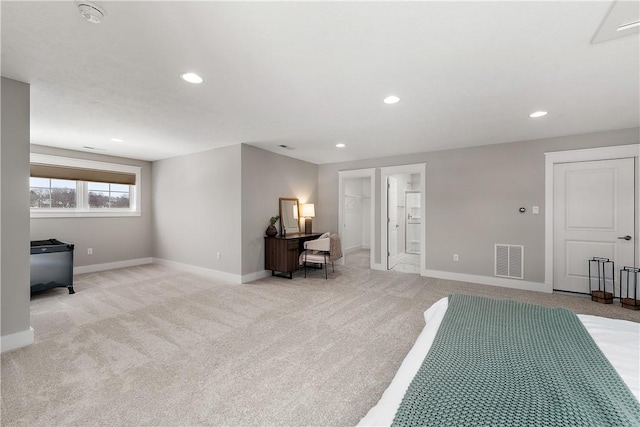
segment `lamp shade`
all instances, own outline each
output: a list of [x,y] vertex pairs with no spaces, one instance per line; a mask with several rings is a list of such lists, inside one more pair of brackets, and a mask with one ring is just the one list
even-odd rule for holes
[[303,204],[302,207],[302,216],[305,217],[315,217],[315,209],[314,204]]

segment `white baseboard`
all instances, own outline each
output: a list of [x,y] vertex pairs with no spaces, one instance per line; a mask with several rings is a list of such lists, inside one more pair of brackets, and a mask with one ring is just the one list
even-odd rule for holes
[[100,264],[96,264],[84,266],[74,267],[73,272],[74,275],[81,274],[90,273],[109,270],[153,263],[153,258],[143,258],[121,261]]
[[363,250],[370,250],[370,246],[364,245],[354,246],[347,248],[344,249],[344,253],[348,253]]
[[425,269],[420,272],[422,276],[473,283],[494,286],[540,292],[549,293],[553,293],[552,285],[543,283],[497,277],[475,275]]
[[0,337],[0,350],[2,353],[30,345],[34,343],[34,331],[32,327],[27,330],[7,335]]
[[[248,283],[253,281],[271,276],[270,270],[264,270],[244,275],[239,275],[159,258],[142,258],[117,262],[84,266],[74,268],[74,274],[81,274],[134,266],[153,263],[188,272],[204,277],[236,284]],[[551,284],[532,282],[514,279],[458,273],[425,269],[420,272],[422,276],[494,286],[524,290],[552,293],[553,289]],[[387,271],[386,266],[381,263],[375,263],[371,265],[371,270]],[[338,262],[344,264],[344,257]],[[23,345],[29,345],[32,341]]]
[[246,283],[270,276],[272,272],[265,270],[248,274],[242,276],[187,264],[177,262],[159,258],[152,258],[150,257],[109,263],[89,265],[87,266],[74,267],[74,275],[103,271],[153,263],[188,272],[209,278],[230,282],[235,284]]
[[164,259],[154,257],[152,263],[184,271],[204,277],[219,280],[236,284],[245,283],[242,281],[244,276],[239,275],[206,268]]
[[271,275],[271,271],[269,270],[265,270],[257,272],[256,272],[241,276],[241,283],[247,283],[264,278],[270,277]]
[[373,270],[383,271],[387,271],[386,265],[384,264],[378,263],[374,263],[369,267]]

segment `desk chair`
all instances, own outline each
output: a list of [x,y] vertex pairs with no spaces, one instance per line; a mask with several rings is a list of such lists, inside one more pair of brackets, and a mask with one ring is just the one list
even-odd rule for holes
[[334,261],[342,257],[341,244],[339,236],[336,234],[325,233],[317,239],[308,241],[303,244],[305,249],[300,256],[300,263],[304,265],[305,279],[307,276],[307,263],[319,264],[325,268],[325,279],[328,278],[327,264],[330,262],[332,266],[332,271],[335,272]]

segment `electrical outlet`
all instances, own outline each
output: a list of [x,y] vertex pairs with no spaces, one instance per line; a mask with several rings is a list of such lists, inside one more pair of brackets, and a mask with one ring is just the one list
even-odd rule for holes
[[220,260],[221,258],[221,253],[219,252],[217,252],[216,255],[217,260]]
[[87,254],[90,255],[94,254],[93,253],[93,249],[92,248],[88,248],[87,250]]
[[539,206],[533,206],[532,209],[532,214],[536,215],[539,214]]
[[459,260],[459,255],[457,254],[453,254],[453,261],[458,262]]

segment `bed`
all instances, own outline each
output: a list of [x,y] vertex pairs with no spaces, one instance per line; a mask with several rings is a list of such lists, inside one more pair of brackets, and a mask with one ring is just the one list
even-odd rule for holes
[[[632,322],[587,315],[577,316],[577,334],[586,329],[585,335],[575,338],[593,347],[593,353],[604,361],[597,360],[597,372],[582,369],[579,387],[543,374],[533,380],[534,384],[519,390],[520,378],[506,380],[509,386],[502,386],[500,378],[485,378],[484,381],[497,382],[497,393],[503,393],[503,398],[491,398],[491,384],[486,388],[465,389],[465,384],[475,384],[464,367],[473,365],[472,369],[482,371],[488,362],[484,357],[478,357],[470,363],[457,361],[455,356],[447,355],[445,362],[435,366],[432,348],[450,347],[450,337],[444,332],[454,314],[454,302],[459,305],[460,297],[467,303],[492,304],[478,308],[472,315],[493,316],[495,302],[515,305],[515,313],[528,309],[541,310],[544,318],[558,314],[576,317],[570,310],[549,308],[519,302],[468,296],[452,295],[438,301],[424,313],[425,327],[402,363],[394,378],[378,402],[359,422],[359,426],[419,425],[536,425],[640,425],[640,324]],[[579,408],[576,415],[560,405],[560,410],[550,417],[534,418],[555,405],[555,403],[574,393],[590,408]],[[545,347],[545,354],[553,356],[542,362],[536,361],[524,365],[546,364],[553,371],[558,356],[564,359],[572,357]],[[516,315],[498,322],[498,327],[514,327],[522,335],[523,325],[519,324],[525,316]],[[593,376],[605,376],[605,382],[613,382],[613,389],[602,391],[590,389]],[[475,414],[496,404],[498,418],[474,419]],[[613,418],[591,422],[589,411],[602,413]],[[471,306],[457,306],[456,317],[467,317]],[[439,377],[431,384],[420,383],[425,376]],[[504,348],[488,349],[487,354],[494,350],[509,353],[507,344]],[[461,384],[462,390],[448,390],[449,385]],[[519,404],[515,407],[499,408],[505,402]],[[472,329],[477,322],[470,322],[466,319],[470,332],[478,335]],[[539,338],[533,333],[525,339],[535,341]],[[594,394],[598,396],[594,403],[589,401]],[[466,348],[464,344],[454,344],[453,347]],[[432,387],[440,389],[430,393]],[[539,369],[535,366],[536,378]],[[589,358],[580,354],[579,358]],[[552,386],[544,382],[548,379]],[[553,417],[559,417],[556,423]]]

